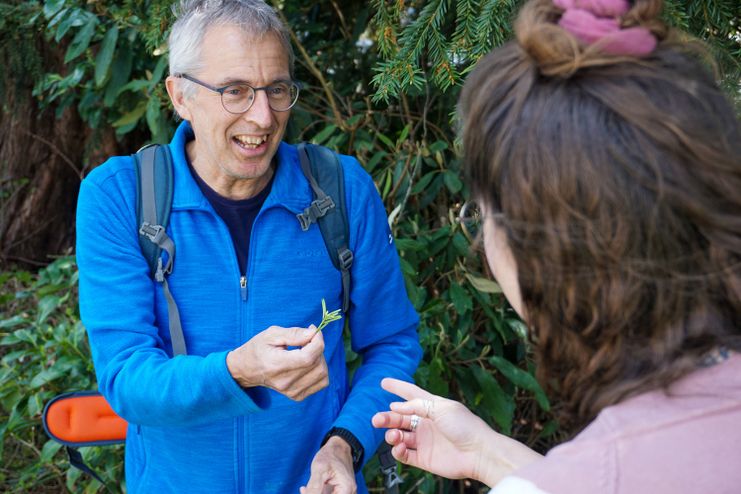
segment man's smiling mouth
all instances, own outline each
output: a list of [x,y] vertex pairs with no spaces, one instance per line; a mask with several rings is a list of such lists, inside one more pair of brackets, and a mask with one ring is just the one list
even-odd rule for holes
[[262,136],[257,136],[237,135],[232,138],[242,147],[248,149],[255,149],[262,144],[267,141],[268,136],[267,134]]

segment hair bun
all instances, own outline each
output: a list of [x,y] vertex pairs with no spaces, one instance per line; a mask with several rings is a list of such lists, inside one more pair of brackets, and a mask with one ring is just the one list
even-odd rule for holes
[[532,57],[544,75],[568,77],[582,67],[606,65],[627,57],[644,57],[653,52],[659,41],[666,37],[667,28],[659,18],[662,6],[661,0],[637,0],[631,4],[628,0],[531,0],[522,8],[514,26],[516,38],[522,49]]

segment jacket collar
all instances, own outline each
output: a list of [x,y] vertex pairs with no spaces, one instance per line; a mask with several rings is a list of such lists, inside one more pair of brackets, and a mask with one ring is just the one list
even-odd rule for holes
[[[298,154],[295,146],[281,142],[276,154],[277,164],[271,192],[263,205],[263,209],[278,205],[297,213],[301,211],[308,206],[312,199],[312,194],[308,182],[304,176],[299,163]],[[191,140],[196,139],[190,123],[184,120],[178,127],[169,146],[171,151],[173,162],[175,189],[173,195],[173,209],[210,209],[210,205],[191,175],[185,152],[185,145]]]

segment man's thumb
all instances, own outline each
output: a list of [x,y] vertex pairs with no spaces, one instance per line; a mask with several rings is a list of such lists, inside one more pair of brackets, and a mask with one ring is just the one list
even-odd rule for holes
[[293,346],[303,346],[309,343],[313,337],[315,332],[311,328],[304,328],[295,327],[286,329],[283,334],[281,343],[284,345]]

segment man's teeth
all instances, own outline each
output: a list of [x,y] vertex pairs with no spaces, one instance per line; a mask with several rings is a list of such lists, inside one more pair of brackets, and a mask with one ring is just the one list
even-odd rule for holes
[[249,136],[239,135],[234,138],[239,141],[243,146],[248,147],[255,148],[266,141],[268,136],[264,135],[259,137],[255,136]]

